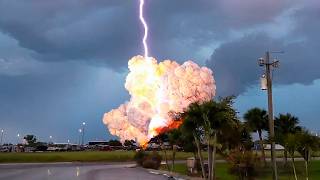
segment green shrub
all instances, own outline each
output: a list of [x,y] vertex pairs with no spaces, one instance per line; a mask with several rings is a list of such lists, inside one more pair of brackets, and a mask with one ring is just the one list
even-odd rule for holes
[[134,156],[134,160],[136,161],[137,165],[142,166],[143,162],[147,155],[147,153],[145,151],[141,150],[139,152],[138,150]]
[[162,158],[160,154],[155,151],[151,153],[146,153],[146,152],[141,150],[141,151],[136,152],[135,156],[134,157],[135,160],[138,165],[144,167],[144,168],[159,169],[159,166],[160,168]]
[[159,168],[161,164],[162,157],[155,151],[150,154],[147,154],[143,160],[142,167],[147,168],[155,169],[159,169]]
[[232,150],[229,155],[227,159],[227,160],[231,165],[230,169],[229,170],[231,174],[237,174],[241,180],[244,179],[253,179],[253,177],[257,175],[256,169],[259,164],[259,158],[250,151],[241,151],[237,149],[238,150]]
[[150,169],[158,169],[159,167],[158,168],[156,162],[150,159],[147,159],[143,161],[142,167]]

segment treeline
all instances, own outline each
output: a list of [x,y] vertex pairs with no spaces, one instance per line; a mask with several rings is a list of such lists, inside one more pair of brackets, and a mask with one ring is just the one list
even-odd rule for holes
[[[184,119],[183,123],[179,129],[175,129],[158,136],[161,142],[169,141],[172,146],[173,154],[173,161],[171,167],[167,165],[168,170],[174,170],[174,158],[177,147],[183,147],[184,150],[193,152],[196,159],[200,160],[200,169],[202,176],[210,180],[215,179],[216,159],[216,154],[219,154],[227,160],[231,165],[230,172],[238,175],[241,179],[255,175],[255,167],[260,166],[257,164],[261,164],[266,167],[266,159],[264,149],[265,143],[269,143],[269,139],[263,140],[263,132],[268,133],[269,129],[268,122],[268,116],[265,110],[258,108],[254,108],[247,111],[244,115],[244,121],[241,121],[233,105],[234,96],[200,103],[194,103],[189,106],[186,111],[180,114],[180,118]],[[293,171],[296,177],[294,161],[294,152],[299,152],[305,161],[306,176],[308,176],[308,166],[313,151],[317,151],[320,147],[319,138],[300,126],[298,118],[288,113],[286,114],[280,114],[274,119],[275,127],[275,142],[284,147],[284,164],[287,165],[287,161],[288,155],[292,160]],[[261,157],[252,151],[254,143],[251,134],[256,132],[259,137]],[[204,149],[208,154],[207,165],[205,166],[205,160],[202,156]]]

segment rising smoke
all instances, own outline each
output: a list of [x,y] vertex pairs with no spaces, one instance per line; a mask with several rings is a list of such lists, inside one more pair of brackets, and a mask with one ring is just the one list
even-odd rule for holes
[[130,72],[126,79],[125,87],[129,92],[131,96],[130,101],[123,104],[118,108],[112,110],[104,115],[103,122],[108,128],[111,134],[119,137],[121,141],[128,139],[135,139],[141,146],[146,143],[153,137],[159,134],[161,129],[168,129],[177,127],[169,114],[173,112],[177,113],[181,112],[188,107],[188,105],[194,102],[202,102],[212,99],[215,95],[216,86],[211,70],[205,67],[200,67],[192,61],[188,61],[180,65],[176,61],[166,60],[158,64],[156,59],[148,57],[147,59],[141,56],[135,56],[128,63]]

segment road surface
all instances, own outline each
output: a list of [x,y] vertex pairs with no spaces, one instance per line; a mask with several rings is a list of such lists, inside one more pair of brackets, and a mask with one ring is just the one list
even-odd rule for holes
[[29,163],[25,164],[0,164],[0,180],[164,180],[169,179],[164,176],[151,173],[147,170],[140,168],[135,167],[135,164],[113,163],[106,164],[90,163],[60,163],[40,164]]

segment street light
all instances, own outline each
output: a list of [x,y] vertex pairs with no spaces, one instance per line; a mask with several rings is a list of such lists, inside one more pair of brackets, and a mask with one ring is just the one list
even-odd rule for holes
[[84,143],[84,139],[85,127],[86,123],[84,121],[82,124],[82,139],[81,144],[83,147]]
[[20,134],[18,132],[17,137],[17,146],[19,144],[20,138]]
[[81,140],[82,129],[78,129],[79,135],[78,145],[80,146]]
[[[258,63],[260,67],[264,66],[265,68],[265,75],[261,77],[261,89],[263,90],[267,90],[268,98],[268,109],[269,129],[269,138],[271,142],[271,155],[273,174],[273,180],[277,180],[278,179],[275,153],[275,141],[274,136],[275,138],[274,127],[273,107],[272,90],[272,84],[271,69],[274,68],[278,68],[279,66],[279,60],[274,60],[270,63],[270,53],[269,51],[267,51],[264,58],[259,58]],[[282,52],[271,52],[272,53],[284,53]]]
[[49,140],[50,142],[48,143],[53,143],[53,139],[52,141],[53,137],[52,135],[49,136]]

